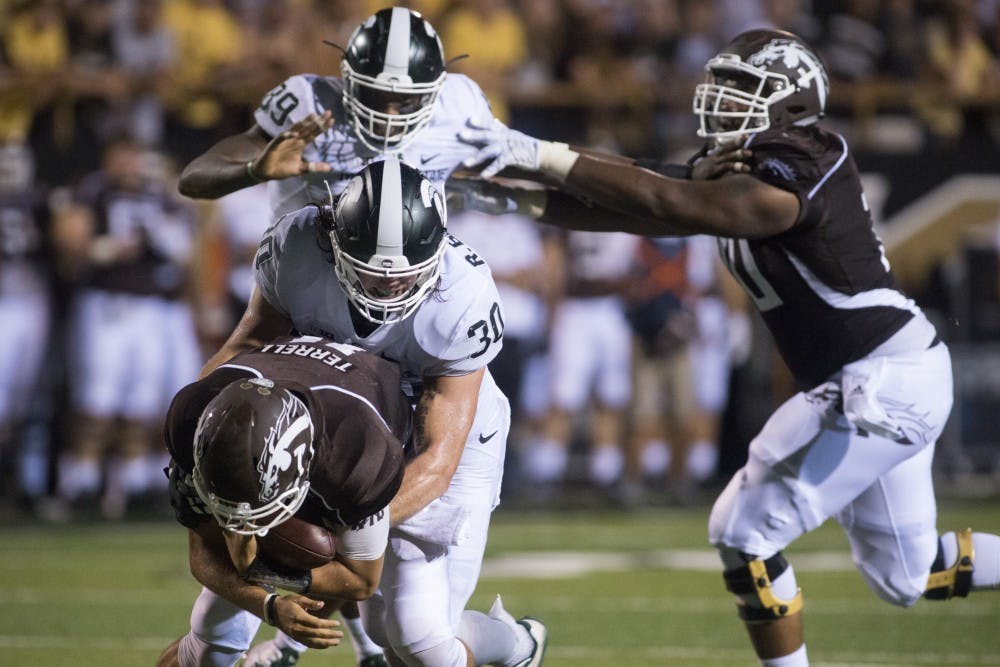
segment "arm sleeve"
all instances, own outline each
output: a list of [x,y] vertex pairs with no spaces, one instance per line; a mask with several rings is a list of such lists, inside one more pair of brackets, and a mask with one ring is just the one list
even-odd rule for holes
[[350,559],[367,561],[376,560],[382,556],[386,547],[390,523],[388,506],[360,522],[344,530],[336,535],[337,546],[337,552]]

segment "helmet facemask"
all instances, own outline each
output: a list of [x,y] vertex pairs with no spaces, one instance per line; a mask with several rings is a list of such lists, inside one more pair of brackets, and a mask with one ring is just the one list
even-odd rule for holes
[[199,419],[194,438],[194,465],[192,480],[196,493],[223,529],[237,534],[263,536],[272,528],[291,518],[303,505],[309,490],[309,466],[313,456],[314,427],[310,412],[302,399],[287,389],[278,387],[270,380],[253,378],[235,381],[222,390],[206,407]]
[[707,81],[696,86],[693,109],[700,120],[699,136],[704,137],[722,138],[737,137],[766,130],[770,127],[770,105],[793,92],[786,76],[766,72],[753,67],[728,54],[721,54],[710,60],[707,67]]
[[[442,197],[419,172],[392,159],[370,165],[351,181],[338,201],[330,234],[336,274],[350,301],[364,318],[378,325],[404,320],[420,305],[437,283],[444,249],[445,208]],[[362,229],[377,236],[348,250],[341,241]],[[379,185],[372,173],[377,170],[381,177]],[[375,251],[361,249],[361,245]]]
[[[345,84],[344,99],[345,109],[359,139],[367,148],[379,153],[392,153],[402,151],[415,137],[417,132],[429,123],[433,114],[433,108],[444,81],[445,71],[435,81],[427,84],[413,83],[408,76],[396,77],[380,74],[375,78],[356,73],[345,59],[342,64],[342,73]],[[401,107],[398,113],[385,112],[391,102],[395,102]]]

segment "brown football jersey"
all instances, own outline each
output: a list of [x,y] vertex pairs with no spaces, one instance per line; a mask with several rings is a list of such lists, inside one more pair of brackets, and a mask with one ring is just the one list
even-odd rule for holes
[[398,365],[355,347],[314,336],[284,337],[254,350],[237,355],[203,379],[185,387],[174,397],[164,426],[167,445],[176,465],[186,472],[193,470],[193,441],[198,420],[206,405],[228,384],[242,377],[263,377],[277,381],[292,382],[310,389],[312,400],[309,406],[317,429],[314,455],[310,468],[310,492],[297,516],[312,523],[333,528],[357,524],[387,506],[402,482],[406,446],[412,434],[412,410],[408,399],[401,390]]
[[760,239],[719,238],[719,249],[725,263],[759,310],[789,368],[800,385],[807,389],[822,383],[846,364],[864,357],[920,313],[916,305],[896,288],[881,242],[875,232],[856,166],[843,137],[814,126],[765,131],[751,136],[746,145],[753,152],[752,175],[758,179],[796,195],[801,204],[798,222],[782,234]]

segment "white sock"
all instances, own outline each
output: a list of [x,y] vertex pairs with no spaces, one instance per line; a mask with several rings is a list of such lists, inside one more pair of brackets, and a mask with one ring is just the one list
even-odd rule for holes
[[364,630],[361,618],[348,618],[341,614],[341,621],[354,648],[355,654],[359,659],[363,659],[373,655],[382,655],[383,649],[370,638]]
[[499,594],[487,614],[470,610],[463,611],[456,636],[466,644],[472,652],[477,664],[495,664],[503,667],[520,663],[529,657],[534,647],[534,641],[528,633],[525,627],[517,623],[513,617],[503,608]]
[[659,477],[665,474],[669,468],[671,460],[671,453],[668,445],[665,441],[657,439],[648,442],[644,447],[640,455],[640,463],[643,475],[652,478]]
[[531,481],[544,483],[557,481],[563,479],[568,463],[568,452],[566,448],[554,440],[543,439],[534,442],[524,453],[523,473]]
[[702,482],[708,479],[714,475],[718,461],[718,451],[715,443],[705,440],[699,440],[693,444],[689,453],[686,468],[690,477],[696,481]]
[[806,647],[804,643],[799,649],[792,653],[781,657],[768,659],[761,659],[760,662],[761,667],[808,667],[809,664],[806,652]]
[[[974,556],[972,579],[972,590],[1000,589],[1000,536],[991,534],[974,532],[972,536]],[[941,535],[940,540],[945,568],[951,567],[955,563],[958,552],[957,539],[954,532],[949,532]]]
[[292,638],[280,630],[277,630],[274,640],[274,645],[281,649],[289,649],[301,655],[308,647]]
[[595,447],[591,454],[589,467],[590,479],[600,486],[610,486],[620,479],[624,466],[624,454],[618,446],[603,443],[599,446]]

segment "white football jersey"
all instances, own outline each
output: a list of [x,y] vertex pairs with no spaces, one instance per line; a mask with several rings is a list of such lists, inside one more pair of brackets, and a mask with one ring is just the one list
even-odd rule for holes
[[[306,147],[304,160],[327,162],[333,169],[327,173],[315,173],[268,182],[273,219],[311,203],[326,203],[328,199],[327,184],[334,195],[340,194],[350,177],[372,162],[383,159],[386,155],[373,152],[357,139],[342,104],[343,81],[337,77],[323,77],[312,74],[299,74],[291,77],[265,95],[254,116],[257,125],[270,136],[275,136],[312,113],[321,114],[330,109],[336,121],[332,127]],[[484,93],[476,83],[464,75],[448,74],[437,100],[431,121],[398,156],[400,160],[419,170],[443,193],[446,179],[465,159],[475,154],[478,149],[459,141],[457,134],[472,120],[483,122],[493,117]]]
[[[374,352],[399,363],[404,375],[415,381],[427,376],[463,375],[486,366],[498,353],[502,344],[503,308],[488,266],[472,249],[453,237],[447,236],[438,285],[410,316],[401,321],[382,324],[367,336],[361,336],[355,331],[350,314],[348,296],[337,278],[331,254],[317,244],[324,238],[318,207],[307,207],[282,217],[266,234],[254,263],[258,288],[269,303],[290,318],[300,333],[327,337]],[[483,388],[494,383],[484,381]]]

